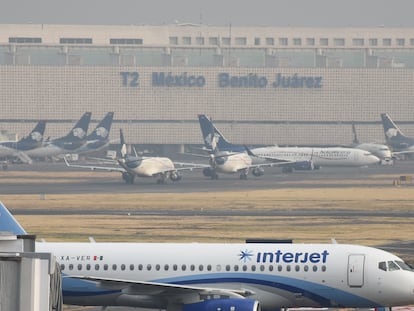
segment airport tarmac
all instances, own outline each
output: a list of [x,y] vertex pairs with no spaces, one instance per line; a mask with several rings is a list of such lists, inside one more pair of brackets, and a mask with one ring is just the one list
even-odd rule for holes
[[[202,192],[230,190],[254,190],[276,188],[316,188],[328,186],[333,187],[354,187],[360,185],[375,187],[388,187],[393,185],[394,181],[402,176],[411,176],[414,180],[414,161],[401,161],[392,166],[384,166],[378,165],[361,168],[336,168],[324,167],[319,170],[311,171],[299,171],[289,174],[282,173],[280,168],[266,168],[264,176],[256,177],[250,174],[247,180],[240,180],[238,175],[219,174],[219,180],[212,180],[203,176],[200,170],[184,172],[182,180],[175,182],[169,180],[163,185],[156,184],[156,178],[136,178],[134,185],[127,185],[123,181],[119,172],[102,172],[68,168],[62,163],[38,163],[31,165],[11,165],[7,171],[0,171],[0,194],[41,194],[112,193],[156,193],[179,192]],[[402,184],[407,187],[414,186],[414,182],[403,182]],[[68,173],[64,177],[62,173]]]

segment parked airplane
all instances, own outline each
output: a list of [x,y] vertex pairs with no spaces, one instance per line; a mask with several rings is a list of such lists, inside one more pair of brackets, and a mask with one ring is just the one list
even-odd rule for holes
[[[272,161],[280,164],[283,168],[283,172],[290,172],[294,170],[310,170],[317,169],[323,166],[352,167],[359,167],[379,163],[380,159],[367,151],[354,148],[332,147],[321,148],[319,147],[290,147],[268,146],[267,147],[253,148],[248,151],[255,161],[261,160]],[[211,122],[205,115],[199,115],[199,119],[202,130],[206,148],[211,148],[211,141],[217,141],[217,147],[223,151],[240,152],[247,149],[240,145],[235,145],[227,141],[217,128]],[[214,135],[211,130],[212,126],[214,130]]]
[[17,141],[6,141],[0,142],[0,157],[11,158],[18,158],[21,162],[26,163],[32,163],[32,159],[27,155],[27,151],[40,147],[43,141],[43,137],[45,129],[46,121],[39,121],[31,132],[28,136],[24,137]]
[[[211,121],[204,115],[199,115],[199,121],[203,139],[205,143],[205,148],[202,150],[209,152],[209,156],[204,156],[205,157],[209,157],[209,166],[203,169],[203,175],[212,179],[218,179],[218,173],[232,174],[239,173],[242,180],[246,180],[250,169],[254,176],[258,177],[264,175],[264,167],[280,165],[284,163],[275,163],[269,162],[254,164],[252,164],[252,159],[245,151],[244,147],[232,145],[236,148],[225,148],[222,150],[218,147],[225,140],[221,133],[216,129]],[[197,156],[202,156],[198,154],[191,154]]]
[[83,155],[98,151],[108,146],[110,142],[109,137],[110,132],[113,120],[114,112],[108,112],[106,115],[96,127],[93,132],[90,133],[86,138],[86,143],[79,148],[73,151],[73,153],[81,154]]
[[378,143],[361,143],[358,138],[357,135],[356,129],[354,124],[352,124],[352,129],[354,137],[353,142],[351,146],[354,148],[356,148],[367,151],[376,156],[381,160],[381,164],[393,164],[393,158],[392,153],[390,149],[387,145]]
[[[169,178],[173,181],[178,181],[182,179],[181,171],[188,170],[192,170],[196,168],[201,168],[206,166],[195,165],[191,163],[175,163],[170,159],[166,157],[139,157],[136,153],[133,155],[127,153],[127,148],[122,130],[121,128],[120,133],[120,138],[121,144],[120,157],[113,161],[106,159],[106,161],[111,162],[113,166],[80,165],[69,163],[65,157],[65,162],[68,167],[83,168],[92,170],[111,171],[116,171],[122,173],[123,180],[128,184],[133,184],[136,176],[141,177],[158,177],[157,183],[161,184],[165,183],[166,179]],[[174,165],[175,164],[183,166],[179,168]]]
[[381,115],[383,128],[385,134],[386,142],[393,150],[393,154],[397,155],[400,154],[405,154],[414,153],[414,138],[412,138],[405,136],[396,124],[395,124],[387,113],[382,113]]
[[30,150],[26,152],[28,156],[38,158],[47,157],[51,157],[67,153],[71,153],[85,144],[86,140],[86,135],[88,128],[91,116],[91,112],[86,112],[67,135],[63,137],[44,142],[40,147]]
[[[380,249],[355,245],[329,244],[302,244],[257,242],[251,243],[122,243],[82,243],[70,242],[56,243],[40,242],[35,245],[36,251],[53,253],[61,266],[63,299],[65,304],[88,306],[122,306],[183,311],[233,311],[267,311],[290,307],[315,307],[360,308],[388,307],[414,304],[414,272],[401,258]],[[26,235],[25,230],[0,202],[0,228],[17,235]]]

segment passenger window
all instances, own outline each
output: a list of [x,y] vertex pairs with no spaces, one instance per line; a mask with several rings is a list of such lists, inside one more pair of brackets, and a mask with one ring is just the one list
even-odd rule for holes
[[158,263],[155,268],[156,268],[157,271],[161,270],[160,269],[160,265]]
[[78,266],[77,267],[80,272],[82,269],[82,264],[78,264]]
[[207,268],[208,271],[211,271],[212,270],[212,266],[210,265],[208,265]]
[[324,264],[321,269],[322,269],[323,272],[325,272],[327,268]]
[[234,266],[234,271],[238,271],[239,270],[239,266],[237,265]]
[[149,271],[153,268],[152,267],[149,263],[147,266],[147,271]]
[[304,270],[306,273],[309,269],[309,266],[307,265],[304,266]]
[[103,267],[106,272],[108,269],[108,264],[104,264],[104,267]]
[[298,272],[300,271],[300,266],[298,265],[295,266],[295,271]]
[[122,264],[121,267],[121,269],[123,272],[126,268],[125,264]]
[[256,266],[254,265],[251,266],[251,271],[256,271]]
[[199,271],[203,271],[204,268],[203,265],[199,265]]
[[164,270],[167,271],[169,270],[169,265],[166,264],[164,267]]
[[247,271],[247,266],[245,265],[243,265],[242,268],[243,271]]
[[312,269],[313,269],[313,270],[315,273],[318,269],[316,265],[314,265]]
[[117,265],[115,264],[112,265],[112,270],[115,271],[117,270]]
[[173,270],[176,271],[177,271],[178,267],[175,263],[173,266]]
[[86,268],[88,271],[91,269],[91,265],[89,264],[88,265],[87,263]]
[[264,271],[265,270],[265,266],[263,265],[260,266],[260,271]]
[[226,265],[225,269],[227,270],[225,271],[230,271],[231,267],[230,269],[230,265]]
[[190,268],[191,271],[194,271],[195,269],[195,265],[191,265]]
[[281,272],[282,270],[282,265],[278,265],[278,271]]
[[181,269],[183,270],[181,271],[185,271],[186,269],[186,265],[182,265]]
[[273,271],[274,268],[271,264],[269,267],[269,271]]
[[289,273],[291,271],[291,267],[292,266],[288,265],[287,264],[286,269]]
[[95,269],[97,272],[100,268],[99,264],[95,264]]
[[132,264],[130,264],[130,270],[133,271],[134,269],[134,265]]
[[69,266],[69,270],[73,270],[73,264],[70,264]]
[[142,271],[143,269],[143,265],[141,264],[138,265],[138,270]]

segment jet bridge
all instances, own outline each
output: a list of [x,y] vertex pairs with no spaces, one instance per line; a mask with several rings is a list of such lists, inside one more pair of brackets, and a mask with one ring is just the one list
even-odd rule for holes
[[35,252],[35,236],[29,235],[16,236],[5,232],[0,232],[0,294],[1,310],[15,311],[62,310],[62,301],[61,278],[60,268],[52,254],[48,253],[39,253]]

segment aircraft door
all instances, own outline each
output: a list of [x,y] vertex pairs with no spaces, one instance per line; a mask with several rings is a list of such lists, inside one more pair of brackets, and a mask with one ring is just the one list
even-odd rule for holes
[[348,285],[351,287],[362,287],[364,283],[364,269],[365,255],[361,254],[350,254],[348,260]]

